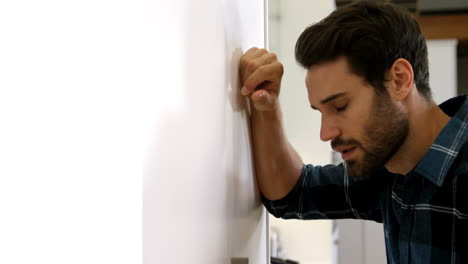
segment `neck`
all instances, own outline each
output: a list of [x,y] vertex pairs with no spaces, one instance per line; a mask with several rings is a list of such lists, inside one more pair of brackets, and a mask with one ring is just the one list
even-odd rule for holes
[[409,131],[407,137],[399,149],[385,165],[388,170],[394,173],[405,175],[415,168],[418,163],[422,159],[441,131],[451,118],[441,110],[433,100],[427,100],[418,94],[405,100],[403,103],[408,112],[409,124]]

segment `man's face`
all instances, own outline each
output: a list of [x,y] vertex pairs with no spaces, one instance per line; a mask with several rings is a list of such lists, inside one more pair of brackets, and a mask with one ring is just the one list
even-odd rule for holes
[[406,114],[397,107],[388,94],[378,94],[373,86],[366,82],[364,78],[349,71],[347,61],[343,56],[338,59],[310,67],[307,72],[306,83],[308,90],[308,95],[312,108],[319,110],[322,115],[320,136],[323,141],[331,141],[332,148],[336,151],[340,152],[347,165],[349,174],[353,177],[365,177],[385,164],[399,148],[408,134],[409,124]]

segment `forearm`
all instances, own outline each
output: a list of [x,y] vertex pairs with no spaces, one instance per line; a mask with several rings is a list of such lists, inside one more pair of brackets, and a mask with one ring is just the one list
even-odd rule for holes
[[253,147],[257,179],[260,190],[265,197],[270,200],[276,200],[282,198],[290,192],[299,178],[303,165],[302,161],[300,157],[288,141],[283,128],[280,105],[274,111],[259,111],[253,108],[251,117],[252,125]]

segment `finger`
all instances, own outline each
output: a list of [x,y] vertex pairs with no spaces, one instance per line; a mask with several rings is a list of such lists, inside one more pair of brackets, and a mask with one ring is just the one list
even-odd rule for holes
[[262,89],[257,91],[252,94],[251,99],[254,104],[255,108],[259,110],[270,110],[274,107],[276,99],[276,96],[272,95],[267,91]]
[[256,53],[257,50],[258,52],[259,48],[257,47],[252,47],[244,53],[244,56],[251,56]]
[[270,64],[276,61],[277,59],[276,55],[277,54],[265,52],[267,53],[258,54],[260,55],[252,62],[254,67],[252,68],[256,69],[263,65]]
[[266,52],[268,53],[261,53],[264,55],[260,55],[254,59],[251,59],[240,63],[243,63],[243,67],[241,67],[242,72],[241,73],[241,82],[245,82],[246,79],[259,68],[265,65],[270,64],[276,61],[277,59],[276,55],[274,53],[270,53]]
[[258,48],[254,50],[253,50],[251,54],[249,55],[256,57],[258,57],[268,53],[268,51],[266,49],[262,48]]
[[269,64],[259,67],[255,72],[250,75],[244,83],[241,92],[244,96],[250,94],[255,91],[258,86],[266,81],[275,83],[280,82],[283,72],[283,68],[282,64],[278,62],[273,63]]
[[258,90],[253,93],[252,94],[251,98],[253,102],[260,105],[266,102],[266,98],[269,94],[266,90],[262,89]]

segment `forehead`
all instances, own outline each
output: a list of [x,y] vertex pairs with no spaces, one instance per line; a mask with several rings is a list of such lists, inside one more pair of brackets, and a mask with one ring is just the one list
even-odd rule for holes
[[319,105],[322,100],[332,95],[340,93],[345,93],[350,94],[358,92],[359,90],[369,86],[365,81],[364,78],[351,72],[348,65],[347,59],[344,57],[339,57],[338,59],[312,66],[307,70],[306,79],[306,84],[309,96],[309,100],[312,105]]

